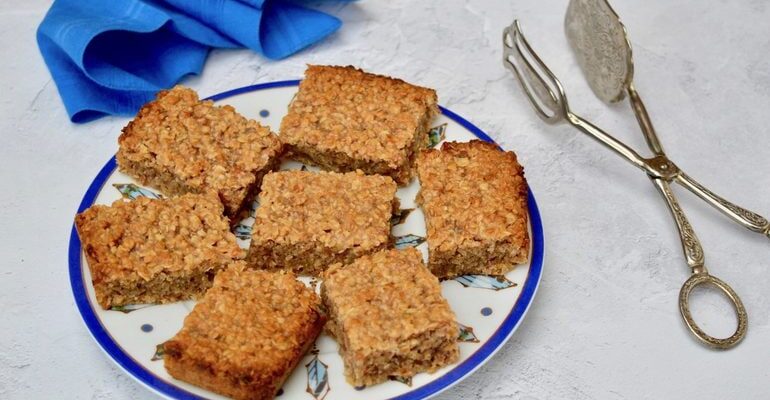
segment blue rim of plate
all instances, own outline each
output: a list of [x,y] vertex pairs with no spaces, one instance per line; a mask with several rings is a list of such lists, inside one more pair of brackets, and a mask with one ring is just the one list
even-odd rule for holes
[[[533,247],[530,268],[521,293],[512,309],[489,340],[467,359],[439,378],[411,391],[393,398],[390,400],[414,400],[427,398],[445,390],[462,380],[479,367],[507,342],[522,320],[533,300],[541,277],[544,252],[544,242],[542,220],[534,197],[530,189],[528,196],[528,203]],[[88,297],[82,271],[81,244],[73,223],[69,246],[69,268],[70,282],[77,307],[86,325],[94,339],[115,362],[142,384],[164,396],[177,399],[204,399],[199,396],[171,384],[148,371],[139,364],[116,343],[101,323]],[[77,212],[81,213],[93,204],[107,179],[116,169],[116,161],[114,155],[99,172],[85,193]],[[216,101],[241,94],[261,90],[298,85],[300,80],[288,80],[259,84],[238,88],[208,97],[208,100]],[[488,135],[465,119],[444,107],[440,107],[441,113],[461,125],[480,139],[491,143],[495,143]]]

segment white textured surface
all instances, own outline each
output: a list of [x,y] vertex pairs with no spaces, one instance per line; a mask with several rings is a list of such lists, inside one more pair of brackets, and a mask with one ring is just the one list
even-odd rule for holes
[[[561,26],[566,0],[508,2],[358,2],[335,11],[346,23],[340,32],[322,44],[289,59],[275,62],[245,51],[213,51],[202,76],[183,81],[205,95],[253,83],[299,77],[306,63],[351,64],[437,88],[441,103],[471,120],[503,145],[518,152],[543,214],[546,233],[546,268],[538,297],[520,330],[491,362],[440,398],[606,399],[717,398],[764,399],[770,395],[770,270],[770,241],[736,226],[681,190],[681,201],[703,243],[712,272],[726,280],[741,294],[751,319],[746,342],[728,352],[711,352],[694,342],[679,319],[675,298],[687,272],[671,219],[647,178],[590,140],[564,126],[547,127],[535,117],[500,62],[500,32],[516,15],[539,53],[562,79],[574,109],[638,148],[644,144],[628,106],[606,107],[592,96],[568,50]],[[0,149],[0,310],[0,399],[58,398],[133,399],[155,397],[114,366],[91,340],[74,306],[68,282],[66,248],[74,212],[89,182],[116,148],[116,139],[127,118],[107,118],[84,125],[70,124],[34,42],[34,31],[48,6],[48,1],[0,2],[0,44],[5,58],[0,67],[0,130],[5,140]],[[670,156],[693,177],[739,204],[770,216],[770,139],[765,118],[770,106],[770,6],[764,1],[656,1],[614,3],[631,33],[637,69],[636,82]],[[703,315],[725,315],[708,320],[707,328],[728,319],[723,303],[706,296],[699,304]]]

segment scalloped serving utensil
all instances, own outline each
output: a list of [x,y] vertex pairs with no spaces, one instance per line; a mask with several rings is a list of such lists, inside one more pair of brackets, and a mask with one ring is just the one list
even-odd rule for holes
[[[679,294],[679,307],[682,318],[692,334],[706,345],[719,349],[728,349],[739,343],[747,332],[748,320],[745,308],[739,297],[729,285],[709,273],[706,267],[703,248],[670,187],[671,181],[680,184],[742,226],[770,237],[770,222],[758,214],[738,206],[715,194],[680,170],[665,154],[645,107],[633,84],[633,64],[631,48],[624,25],[606,0],[570,0],[565,19],[565,32],[583,73],[596,96],[606,103],[620,102],[627,96],[653,157],[646,158],[598,127],[571,111],[562,84],[534,51],[524,36],[517,20],[503,31],[504,65],[514,74],[538,116],[549,124],[566,122],[609,148],[646,173],[665,200],[677,227],[686,261],[691,270],[691,275],[684,283]],[[732,302],[737,318],[737,328],[728,338],[717,338],[709,335],[696,324],[690,311],[689,298],[694,288],[703,284],[715,286]]]

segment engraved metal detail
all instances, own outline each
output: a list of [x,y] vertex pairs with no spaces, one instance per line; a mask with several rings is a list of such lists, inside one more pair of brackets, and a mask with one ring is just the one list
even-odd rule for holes
[[569,4],[565,18],[565,30],[568,41],[576,55],[578,63],[597,97],[606,102],[615,102],[624,99],[626,88],[632,79],[633,71],[631,48],[627,38],[625,28],[612,8],[605,0],[571,0]]
[[692,227],[686,217],[682,209],[675,198],[668,184],[659,185],[667,199],[671,210],[681,233],[681,239],[683,247],[688,263],[691,267],[700,266],[704,263],[704,254],[699,241]]
[[759,230],[765,230],[770,224],[767,219],[766,219],[760,215],[748,210],[726,200],[708,189],[688,176],[685,176],[689,184],[701,191],[709,197],[733,213],[739,216]]

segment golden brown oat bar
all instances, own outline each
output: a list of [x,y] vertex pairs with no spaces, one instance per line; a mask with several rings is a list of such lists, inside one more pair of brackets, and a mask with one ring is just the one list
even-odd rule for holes
[[297,280],[292,273],[249,270],[243,262],[237,262],[216,276],[213,286],[185,319],[183,329],[164,345],[164,364],[170,375],[176,378],[235,399],[265,400],[274,398],[279,389],[322,330],[325,318],[320,309],[320,299],[316,293]]
[[117,200],[111,206],[95,205],[78,215],[75,220],[77,229],[90,270],[97,300],[103,308],[140,303],[163,303],[195,298],[201,295],[208,289],[215,274],[234,259],[242,256],[242,250],[238,247],[235,236],[229,231],[229,223],[223,215],[223,207],[215,192],[204,195],[191,194],[169,199],[150,199],[143,196],[132,201]]
[[390,218],[398,203],[395,194],[397,188],[395,183],[390,177],[364,175],[361,171],[345,173],[297,171],[282,171],[266,174],[261,188],[260,201],[252,232],[252,239],[246,261],[253,267],[263,269],[285,269],[306,275],[317,275],[332,263],[350,261],[362,255],[385,248],[389,244]]
[[465,143],[446,142],[440,151],[435,149],[424,151],[418,156],[417,167],[421,188],[416,200],[422,207],[426,217],[429,254],[429,267],[434,274],[440,277],[448,277],[466,274],[505,274],[517,264],[526,262],[529,254],[529,245],[527,199],[528,188],[522,168],[513,152],[504,152],[492,144],[477,140]]
[[321,295],[330,319],[329,328],[337,339],[345,367],[346,378],[353,385],[370,385],[386,381],[389,377],[408,378],[420,372],[431,372],[457,361],[460,352],[456,341],[458,332],[455,317],[446,300],[442,297],[439,282],[423,264],[421,252],[413,248],[402,250],[385,250],[362,257],[347,265],[335,264],[325,271],[321,288]]
[[296,159],[338,172],[360,170],[368,174],[378,174],[390,176],[400,185],[408,184],[413,175],[413,161],[418,151],[427,146],[431,120],[438,114],[437,98],[434,90],[412,85],[401,80],[367,73],[352,67],[324,66],[310,65],[305,73],[305,78],[300,84],[298,92],[281,124],[281,140],[287,144],[290,155]]
[[225,214],[232,219],[249,204],[255,195],[264,174],[277,166],[282,149],[279,139],[265,127],[240,115],[230,106],[214,106],[212,101],[200,101],[193,90],[178,86],[170,90],[160,92],[156,100],[143,106],[137,115],[123,130],[120,136],[117,160],[120,169],[145,184],[155,186],[168,195],[178,195],[186,193],[202,193],[213,189],[218,192],[225,206]]

